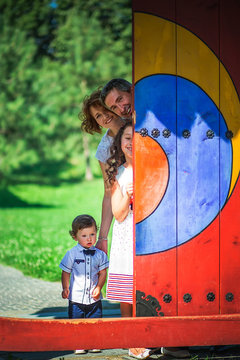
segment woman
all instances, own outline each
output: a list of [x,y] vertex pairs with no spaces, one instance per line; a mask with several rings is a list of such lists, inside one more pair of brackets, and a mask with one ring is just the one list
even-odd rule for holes
[[96,247],[107,253],[107,238],[113,217],[111,207],[111,191],[109,183],[107,180],[106,171],[107,166],[106,162],[110,155],[109,149],[112,144],[114,138],[118,131],[125,122],[117,115],[106,108],[102,103],[100,99],[101,90],[97,90],[85,98],[83,102],[82,112],[79,117],[82,121],[81,129],[89,134],[93,134],[94,132],[101,133],[102,128],[108,129],[102,138],[99,144],[95,155],[99,162],[102,173],[104,184],[104,195],[102,203],[102,209],[101,222],[98,240]]

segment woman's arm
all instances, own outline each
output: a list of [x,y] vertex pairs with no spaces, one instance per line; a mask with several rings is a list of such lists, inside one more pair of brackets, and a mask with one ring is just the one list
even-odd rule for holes
[[130,183],[126,186],[126,192],[123,196],[119,183],[116,179],[112,187],[112,195],[111,199],[112,207],[112,211],[114,216],[117,221],[122,222],[127,216],[129,212],[129,208],[132,194],[133,194],[133,185],[134,184]]
[[105,170],[107,166],[107,165],[99,161],[100,166],[102,173],[104,184],[104,195],[102,203],[101,225],[100,226],[98,241],[97,240],[96,247],[99,249],[103,251],[107,254],[108,248],[107,242],[107,238],[113,217],[111,203],[111,187],[108,181],[107,180],[107,176]]

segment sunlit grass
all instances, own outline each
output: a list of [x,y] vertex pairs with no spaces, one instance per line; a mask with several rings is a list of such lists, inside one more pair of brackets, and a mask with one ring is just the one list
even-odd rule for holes
[[11,208],[0,208],[0,231],[1,235],[0,248],[0,263],[14,267],[22,271],[24,274],[50,281],[59,281],[61,276],[61,271],[58,266],[62,258],[67,250],[76,245],[76,243],[70,236],[68,232],[70,229],[72,221],[77,215],[85,213],[92,215],[100,225],[101,213],[101,207],[103,192],[103,183],[101,179],[96,179],[89,182],[83,182],[78,184],[64,185],[57,187],[48,186],[26,185],[19,185],[10,187],[9,190],[19,201],[16,206],[20,203],[21,207],[14,207],[13,203]]

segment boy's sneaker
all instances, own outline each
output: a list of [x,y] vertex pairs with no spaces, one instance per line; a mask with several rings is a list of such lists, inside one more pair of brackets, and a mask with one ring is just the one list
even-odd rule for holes
[[99,349],[90,349],[89,352],[92,353],[98,353],[102,351]]
[[81,349],[77,350],[75,350],[74,353],[77,354],[83,354],[87,353],[87,350]]

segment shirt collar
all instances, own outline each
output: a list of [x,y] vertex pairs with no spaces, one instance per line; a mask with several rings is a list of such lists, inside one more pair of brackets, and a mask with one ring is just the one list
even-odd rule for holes
[[[77,245],[79,250],[82,252],[84,252],[82,251],[87,249],[83,247],[78,243]],[[91,250],[95,250],[97,249],[93,246],[92,246],[88,249]]]

